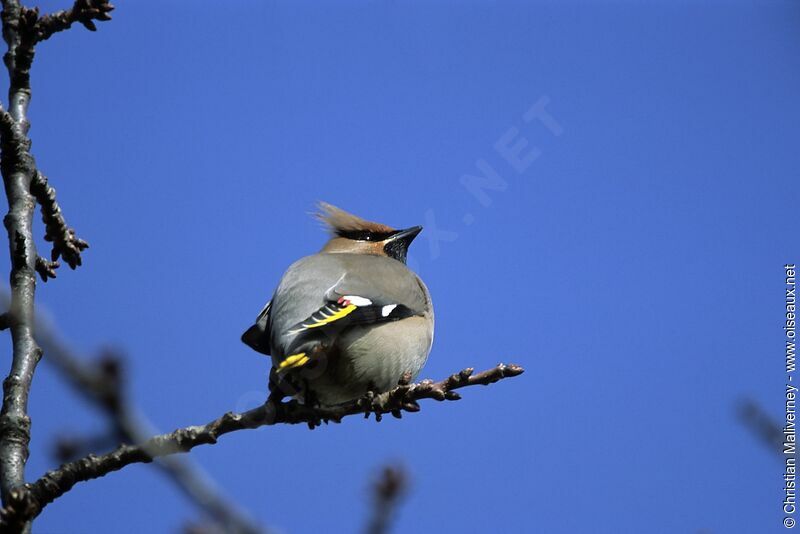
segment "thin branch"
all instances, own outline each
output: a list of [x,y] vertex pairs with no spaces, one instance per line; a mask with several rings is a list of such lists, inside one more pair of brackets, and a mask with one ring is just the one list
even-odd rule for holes
[[387,465],[383,469],[379,478],[373,487],[373,514],[366,528],[367,534],[389,534],[397,509],[408,490],[408,477],[406,471],[400,466]]
[[82,264],[81,252],[90,246],[87,242],[77,237],[74,230],[67,225],[59,205],[56,199],[56,190],[49,185],[46,176],[37,170],[34,174],[31,183],[31,192],[41,206],[43,221],[46,229],[45,240],[53,243],[51,258],[52,262],[47,262],[49,269],[41,276],[45,282],[48,276],[55,278],[54,269],[58,267],[57,261],[61,256],[73,270]]
[[[9,209],[4,221],[8,233],[11,262],[11,304],[6,323],[10,326],[13,349],[11,369],[3,384],[3,401],[0,413],[0,495],[6,505],[13,501],[14,489],[24,485],[24,471],[29,452],[31,422],[27,412],[28,399],[34,372],[42,353],[33,336],[34,321],[35,274],[37,270],[45,279],[53,273],[53,263],[47,264],[40,260],[33,237],[32,222],[36,202],[31,193],[31,186],[36,170],[36,164],[30,152],[31,143],[27,136],[30,125],[26,115],[31,96],[30,85],[30,71],[34,57],[35,45],[47,31],[48,27],[58,27],[53,18],[39,19],[38,10],[22,6],[19,0],[2,0],[2,34],[8,48],[3,57],[9,76],[9,99],[8,112],[0,108],[0,167]],[[108,16],[107,2],[100,0],[79,0],[73,9],[79,12],[72,16],[92,30],[92,18],[103,20]],[[16,531],[28,531],[31,525],[22,522],[17,522],[10,527]],[[45,205],[45,213],[53,214],[53,207]]]
[[[141,443],[153,434],[153,425],[133,407],[133,403],[126,393],[125,372],[122,360],[118,355],[107,352],[94,361],[78,356],[57,333],[51,323],[38,313],[36,319],[36,337],[45,351],[44,362],[53,366],[75,393],[100,410],[106,416],[111,432],[88,440],[72,440],[61,444],[69,447],[59,451],[62,455],[60,461],[64,462],[97,450],[99,445],[105,443]],[[238,534],[256,534],[266,532],[234,504],[220,494],[204,472],[187,458],[166,457],[156,461],[155,466],[211,519],[229,533]],[[0,291],[0,307],[6,305],[8,298]]]
[[115,8],[106,0],[77,0],[71,9],[40,17],[38,8],[28,8],[20,4],[19,0],[2,0],[3,36],[8,45],[8,50],[4,57],[4,61],[8,70],[10,82],[9,97],[9,110],[14,118],[23,128],[25,135],[28,130],[27,120],[25,116],[30,99],[30,70],[34,57],[36,44],[49,38],[52,34],[69,28],[75,22],[79,22],[92,31],[97,30],[93,20],[106,21],[111,19],[110,12]]
[[784,455],[784,435],[783,430],[778,422],[774,419],[757,403],[750,399],[741,400],[738,407],[738,414],[742,423],[768,447],[771,451],[780,455]]
[[[29,191],[35,163],[29,151],[31,143],[27,137],[28,125],[26,114],[30,94],[27,77],[34,52],[25,47],[24,30],[30,21],[17,0],[2,0],[3,36],[8,45],[8,51],[4,56],[11,82],[9,90],[10,112],[0,109],[0,167],[9,209],[4,221],[8,234],[11,260],[10,283],[11,287],[10,326],[13,347],[11,369],[3,384],[3,402],[0,414],[0,492],[4,503],[8,503],[13,489],[24,485],[24,471],[29,452],[31,422],[27,411],[29,394],[34,372],[42,353],[33,336],[34,313],[36,249],[32,231],[32,222],[35,203]],[[20,523],[14,529],[25,530],[27,525]]]
[[114,10],[114,6],[107,0],[76,0],[72,8],[43,16],[37,21],[36,32],[37,41],[44,41],[56,33],[70,28],[77,21],[90,31],[96,31],[97,28],[93,21],[107,21],[111,20],[110,12]]
[[[19,125],[22,135],[26,136],[30,127],[27,117],[27,110],[30,100],[30,71],[34,57],[35,35],[35,27],[39,11],[22,6],[18,0],[2,0],[3,8],[2,16],[3,28],[3,37],[9,47],[3,58],[8,71],[10,83],[9,90],[9,111],[15,122]],[[33,168],[31,167],[28,182],[32,176]],[[26,151],[30,148],[29,142]]]
[[56,269],[60,266],[59,262],[55,261],[49,261],[39,256],[37,256],[35,264],[35,270],[40,276],[43,282],[47,282],[48,278],[57,278]]
[[402,384],[387,392],[376,395],[368,395],[361,399],[335,407],[317,408],[303,405],[294,400],[287,402],[276,402],[272,397],[264,405],[240,414],[229,412],[205,425],[188,427],[153,437],[137,445],[122,445],[110,453],[98,456],[90,455],[49,472],[35,482],[14,490],[8,504],[0,513],[0,527],[31,519],[40,513],[45,506],[68,491],[77,483],[100,477],[134,463],[147,463],[158,457],[186,452],[199,445],[216,443],[219,437],[230,432],[278,424],[308,424],[311,429],[325,422],[339,422],[346,416],[360,414],[366,417],[373,412],[379,422],[383,414],[390,413],[399,419],[403,411],[416,412],[420,410],[419,401],[423,399],[457,400],[461,397],[455,390],[468,386],[489,385],[505,378],[517,376],[525,372],[520,366],[500,364],[494,368],[475,374],[472,369],[466,369],[438,382],[427,380],[414,384]]
[[183,458],[168,456],[156,460],[154,465],[175,482],[178,488],[202,510],[227,534],[264,534],[270,531],[257,525],[240,510],[235,504],[225,499],[215,488],[213,484],[204,473],[194,464]]
[[116,446],[119,442],[118,436],[112,432],[105,432],[88,436],[83,436],[71,434],[63,434],[56,438],[52,449],[52,453],[59,463],[65,463],[95,452],[102,450],[108,450]]

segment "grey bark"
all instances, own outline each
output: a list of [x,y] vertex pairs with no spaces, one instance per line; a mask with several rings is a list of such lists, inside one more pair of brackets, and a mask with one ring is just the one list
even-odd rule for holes
[[370,395],[353,402],[330,408],[317,408],[304,405],[296,401],[282,402],[272,397],[263,405],[240,414],[229,412],[205,425],[182,428],[169,433],[156,436],[136,445],[122,445],[110,453],[99,455],[89,455],[79,460],[67,463],[45,475],[35,482],[27,485],[13,506],[4,508],[0,513],[0,528],[34,518],[48,504],[68,491],[77,483],[101,477],[135,463],[149,463],[155,458],[189,451],[199,445],[216,443],[220,436],[231,432],[278,424],[306,424],[312,429],[323,423],[339,423],[345,416],[374,414],[378,422],[385,413],[400,418],[403,412],[416,412],[420,410],[419,399],[456,400],[462,398],[455,390],[468,386],[488,385],[503,379],[520,375],[525,371],[520,366],[500,364],[493,368],[473,375],[473,369],[466,369],[439,382],[425,380],[416,384],[402,383],[390,391],[377,395]]

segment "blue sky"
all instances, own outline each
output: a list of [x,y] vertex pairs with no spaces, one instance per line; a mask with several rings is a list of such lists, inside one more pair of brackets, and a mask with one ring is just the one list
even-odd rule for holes
[[[795,2],[340,2],[183,2],[118,2],[113,19],[93,35],[78,27],[39,46],[34,67],[31,135],[36,160],[55,186],[68,220],[91,245],[82,268],[39,287],[38,301],[52,313],[65,336],[86,353],[111,344],[128,353],[133,396],[161,431],[208,421],[227,410],[251,408],[265,392],[268,362],[238,340],[270,295],[286,265],[321,248],[325,237],[308,214],[319,199],[394,226],[427,225],[411,252],[410,263],[428,283],[437,309],[436,341],[422,376],[439,378],[464,367],[488,368],[503,360],[527,367],[524,376],[486,388],[466,390],[459,403],[426,403],[419,414],[377,424],[355,418],[311,432],[298,426],[237,433],[191,453],[225,491],[265,524],[290,532],[357,532],[368,514],[368,481],[386,461],[402,460],[414,484],[399,517],[398,531],[591,533],[650,532],[776,532],[781,529],[782,465],[737,419],[736,401],[751,397],[779,419],[783,392],[783,263],[799,260],[796,193],[800,155],[800,6]],[[47,508],[37,523],[39,532],[174,532],[196,515],[194,508],[150,467],[139,465],[80,486]],[[32,391],[33,445],[27,476],[36,477],[53,465],[49,453],[55,434],[101,429],[101,421],[42,364]],[[519,173],[494,146],[508,131],[540,154]],[[501,186],[481,200],[461,184],[482,159],[496,171]],[[524,114],[542,101],[554,122],[524,121]],[[67,6],[67,2],[42,1],[44,12]]]

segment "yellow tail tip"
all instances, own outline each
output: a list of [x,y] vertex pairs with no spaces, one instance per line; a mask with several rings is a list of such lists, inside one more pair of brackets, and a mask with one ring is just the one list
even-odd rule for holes
[[307,357],[305,353],[298,353],[287,357],[282,361],[280,363],[278,367],[279,372],[294,368],[300,367],[304,365],[310,361],[309,357]]

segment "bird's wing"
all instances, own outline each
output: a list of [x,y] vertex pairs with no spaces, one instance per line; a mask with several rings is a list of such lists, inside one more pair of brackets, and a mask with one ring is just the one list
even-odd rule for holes
[[376,256],[343,254],[342,260],[345,267],[344,274],[326,293],[326,300],[334,300],[349,295],[354,295],[368,299],[375,305],[384,305],[401,304],[412,310],[418,315],[422,315],[428,307],[425,291],[418,277],[404,265],[392,259]]
[[293,335],[316,329],[334,329],[339,330],[347,326],[359,324],[369,324],[397,320],[416,315],[412,310],[401,304],[389,302],[382,300],[374,301],[369,298],[358,295],[339,295],[331,290],[326,296],[327,303],[321,307],[307,318],[291,327],[287,333]]
[[258,315],[254,325],[249,328],[244,333],[241,338],[243,342],[255,350],[266,355],[270,355],[269,338],[267,334],[269,330],[269,324],[272,301],[269,301]]
[[277,364],[277,371],[281,373],[302,367],[314,359],[313,352],[324,340],[335,336],[345,328],[350,326],[395,321],[415,315],[413,311],[402,304],[376,303],[365,297],[354,295],[344,295],[328,302],[304,320],[296,324],[285,333],[293,337],[287,355]]
[[273,315],[269,322],[270,335],[276,354],[272,354],[279,371],[301,367],[315,358],[315,353],[329,346],[341,332],[351,326],[377,324],[430,313],[426,292],[418,278],[401,263],[391,259],[375,256],[339,253],[335,254],[320,254],[302,259],[287,270],[275,294]]
[[311,330],[327,328],[338,331],[347,326],[358,324],[368,324],[398,320],[415,315],[422,315],[424,311],[422,290],[414,274],[396,261],[382,258],[348,255],[347,261],[351,262],[337,280],[324,292],[323,299],[324,304],[309,316],[284,331],[290,336]]

